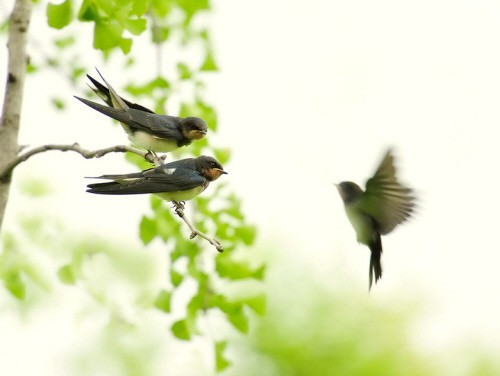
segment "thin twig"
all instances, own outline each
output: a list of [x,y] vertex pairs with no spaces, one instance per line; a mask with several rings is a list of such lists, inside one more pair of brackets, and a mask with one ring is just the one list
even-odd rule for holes
[[55,144],[39,146],[21,154],[9,163],[6,166],[0,173],[0,181],[8,180],[14,168],[34,155],[51,150],[56,150],[65,152],[68,151],[72,151],[78,153],[87,159],[99,158],[109,153],[124,152],[130,152],[141,156],[150,162],[158,166],[163,163],[163,157],[159,157],[154,153],[126,145],[118,145],[102,149],[92,151],[84,149],[77,143],[69,145],[55,145]]
[[175,212],[188,226],[192,232],[189,239],[192,239],[198,235],[206,240],[212,244],[219,252],[223,252],[224,247],[220,242],[215,239],[211,238],[199,230],[195,228],[185,216],[184,211],[184,205],[179,202],[173,201],[175,208]]

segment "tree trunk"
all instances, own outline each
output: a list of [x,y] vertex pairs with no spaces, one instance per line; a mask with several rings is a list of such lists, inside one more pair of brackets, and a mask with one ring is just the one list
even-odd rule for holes
[[[0,172],[11,161],[15,158],[18,152],[18,134],[20,123],[24,84],[28,57],[27,58],[26,50],[28,31],[32,10],[32,0],[16,0],[14,7],[9,19],[8,44],[8,69],[6,81],[6,87],[1,119],[0,120]],[[2,224],[8,199],[11,177],[10,175],[0,181],[0,229]]]

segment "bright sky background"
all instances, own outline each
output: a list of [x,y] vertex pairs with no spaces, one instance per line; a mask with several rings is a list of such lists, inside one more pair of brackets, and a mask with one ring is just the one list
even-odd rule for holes
[[[216,54],[221,71],[208,80],[210,100],[218,110],[220,131],[214,139],[217,145],[232,148],[233,158],[226,177],[244,201],[244,210],[259,227],[261,245],[275,244],[326,285],[343,286],[349,274],[353,289],[367,289],[369,250],[357,243],[333,183],[348,179],[362,184],[371,175],[388,147],[394,146],[401,179],[417,191],[421,206],[415,219],[383,239],[384,276],[368,297],[398,306],[397,294],[412,295],[425,302],[426,311],[415,330],[416,341],[430,349],[443,349],[458,343],[478,343],[485,347],[500,349],[500,249],[497,240],[500,206],[496,192],[499,186],[500,62],[500,3],[493,1],[460,2],[439,0],[414,2],[388,1],[252,1],[218,0],[211,18]],[[58,193],[43,203],[15,204],[22,211],[29,205],[51,207],[53,212],[67,219],[68,227],[101,230],[106,223],[111,236],[136,242],[137,223],[120,214],[124,204],[136,219],[148,206],[147,197],[122,198],[96,197],[84,193],[85,176],[132,171],[119,155],[88,162],[78,156],[54,153],[34,158],[17,170],[47,179]],[[89,149],[127,142],[120,129],[74,100],[65,113],[51,114],[43,97],[47,89],[68,90],[64,78],[53,74],[28,80],[21,144],[80,143]],[[131,77],[106,65],[100,69],[117,89]],[[149,80],[152,63],[144,58],[142,68]],[[83,94],[85,87],[83,80],[80,87],[61,95]],[[5,60],[2,53],[0,71],[5,72]],[[42,25],[45,19],[39,16],[35,24]]]

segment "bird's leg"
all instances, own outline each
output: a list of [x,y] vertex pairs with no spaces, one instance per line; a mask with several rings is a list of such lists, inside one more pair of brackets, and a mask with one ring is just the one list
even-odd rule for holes
[[158,154],[152,150],[148,150],[144,158],[155,165],[156,167],[161,165],[164,164],[165,158],[166,160],[166,155],[158,156]]
[[176,214],[180,216],[181,218],[185,215],[184,214],[185,201],[179,201],[181,202],[176,201],[172,201],[175,209]]

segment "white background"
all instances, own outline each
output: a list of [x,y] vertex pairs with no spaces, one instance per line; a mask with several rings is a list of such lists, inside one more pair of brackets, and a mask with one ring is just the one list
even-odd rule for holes
[[[397,1],[217,1],[210,19],[220,72],[207,79],[209,98],[219,114],[219,135],[209,136],[217,146],[229,147],[234,155],[225,177],[243,200],[248,219],[259,226],[259,245],[275,244],[327,286],[357,289],[367,289],[369,251],[357,243],[333,183],[348,179],[363,184],[376,167],[388,147],[395,147],[400,178],[418,192],[420,207],[417,217],[383,239],[384,278],[373,288],[369,298],[397,306],[400,293],[424,302],[426,309],[414,332],[415,341],[427,349],[444,349],[458,343],[472,343],[492,349],[500,348],[500,261],[498,241],[498,218],[500,91],[500,3],[493,1],[458,2],[454,1],[401,2]],[[15,172],[45,178],[57,193],[40,202],[21,202],[15,191],[7,220],[13,221],[17,213],[45,207],[66,220],[68,227],[109,231],[109,237],[137,242],[137,219],[149,202],[146,197],[120,198],[98,197],[85,194],[83,176],[128,172],[130,168],[119,155],[88,162],[76,155],[54,153],[32,158]],[[45,98],[48,89],[64,97],[84,93],[83,87],[68,89],[64,78],[53,73],[28,78],[20,144],[69,143],[77,141],[90,149],[128,142],[120,129],[74,100],[66,113],[52,113]],[[117,89],[133,74],[113,69],[120,57],[115,57],[110,65],[101,65],[102,72]],[[152,60],[142,59],[136,71],[152,78]],[[46,30],[43,12],[36,13],[32,30]],[[122,216],[124,201],[133,219]],[[1,72],[5,72],[5,50],[2,46]],[[2,5],[3,13],[11,8]],[[346,287],[346,281],[357,281]]]

